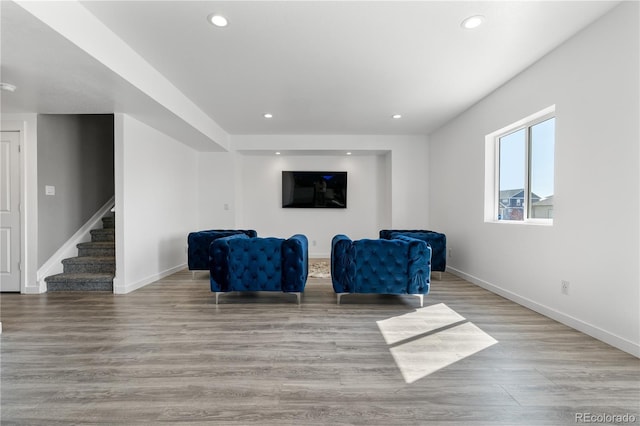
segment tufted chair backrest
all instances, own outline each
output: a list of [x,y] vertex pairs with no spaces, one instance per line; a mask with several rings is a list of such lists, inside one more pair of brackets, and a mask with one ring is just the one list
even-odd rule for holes
[[228,261],[229,269],[229,285],[235,291],[280,291],[282,286],[282,263],[281,250],[284,239],[276,238],[260,238],[258,239],[236,239],[231,241]]
[[407,243],[400,240],[381,240],[363,239],[353,242],[354,250],[355,269],[354,292],[391,293],[406,292],[408,280],[407,275],[407,265],[408,247]]
[[308,244],[305,235],[295,235],[289,239],[273,238],[249,238],[244,235],[236,235],[216,240],[211,244],[211,291],[271,291],[302,292],[306,283],[308,266]]
[[425,242],[408,237],[402,237],[388,240],[384,239],[365,239],[353,241],[344,235],[336,235],[332,241],[332,279],[335,292],[340,293],[371,293],[394,294],[426,294],[429,290],[430,262],[431,250]]

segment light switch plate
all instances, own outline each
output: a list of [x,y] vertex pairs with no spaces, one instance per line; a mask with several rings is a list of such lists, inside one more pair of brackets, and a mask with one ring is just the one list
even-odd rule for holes
[[45,187],[45,195],[55,195],[55,186],[47,185]]

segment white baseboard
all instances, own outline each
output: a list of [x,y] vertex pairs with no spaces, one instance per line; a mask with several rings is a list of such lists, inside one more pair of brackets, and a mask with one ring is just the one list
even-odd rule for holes
[[[45,277],[61,273],[63,272],[62,260],[68,258],[77,256],[77,244],[90,241],[90,231],[95,228],[102,219],[111,209],[114,205],[115,197],[112,197],[68,240],[38,269],[36,277],[39,288],[37,293],[46,291],[46,284],[44,280]],[[24,291],[31,293],[28,288]]]
[[23,290],[22,294],[39,294],[46,293],[47,289],[46,282],[45,283],[43,278],[42,280],[37,281],[36,285],[32,286],[25,286],[24,290]]
[[188,265],[185,263],[179,265],[160,272],[152,275],[136,282],[127,284],[121,282],[122,280],[116,276],[114,279],[114,294],[127,294],[166,277],[179,271],[184,270]]
[[550,318],[579,331],[604,342],[636,357],[640,358],[640,345],[607,331],[549,307],[500,287],[474,276],[452,267],[447,266],[446,270],[451,273],[483,288]]
[[330,257],[330,253],[309,253],[309,258],[312,259],[329,259]]

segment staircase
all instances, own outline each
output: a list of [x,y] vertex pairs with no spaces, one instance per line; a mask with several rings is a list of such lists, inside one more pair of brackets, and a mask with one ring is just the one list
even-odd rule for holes
[[103,228],[91,230],[91,242],[77,244],[78,256],[62,260],[63,268],[63,273],[46,277],[45,281],[47,285],[48,292],[65,291],[104,291],[113,292],[113,279],[115,275],[115,216],[111,214],[102,218]]

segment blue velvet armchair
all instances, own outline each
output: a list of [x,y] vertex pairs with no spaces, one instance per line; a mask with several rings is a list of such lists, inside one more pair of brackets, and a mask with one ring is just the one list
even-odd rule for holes
[[275,291],[296,294],[298,305],[306,284],[308,271],[308,241],[305,235],[297,234],[287,239],[275,238],[250,238],[242,233],[218,239],[210,245],[210,279],[211,291],[216,293],[216,305],[220,294],[233,291]]
[[444,272],[446,269],[446,238],[445,234],[427,230],[380,230],[379,235],[381,239],[390,239],[400,235],[407,236],[425,241],[431,246],[432,252],[431,267],[433,271]]
[[331,263],[331,271],[333,287],[337,295],[337,303],[340,304],[341,295],[356,293],[401,294],[414,295],[420,297],[420,305],[423,306],[423,296],[429,293],[430,285],[430,269],[431,249],[426,242],[414,238],[401,236],[391,239],[365,239],[353,241],[345,235],[336,235],[332,240]]
[[256,230],[228,230],[218,229],[216,230],[207,230],[189,233],[187,238],[188,246],[188,269],[192,271],[200,270],[204,271],[209,270],[209,249],[211,244],[214,240],[232,235],[242,234],[252,238],[257,236]]

